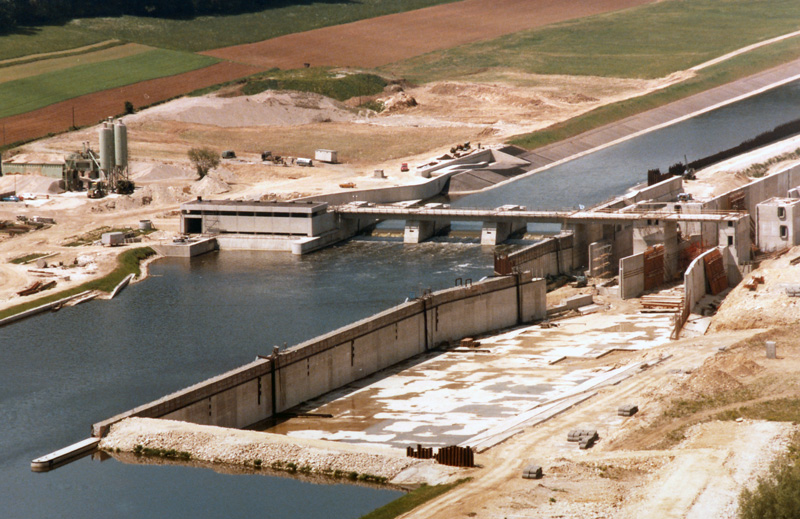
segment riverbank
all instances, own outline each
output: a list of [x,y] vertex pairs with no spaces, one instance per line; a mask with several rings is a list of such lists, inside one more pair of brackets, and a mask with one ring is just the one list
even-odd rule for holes
[[140,418],[129,418],[112,426],[108,435],[102,439],[99,448],[113,455],[122,452],[144,457],[169,458],[180,460],[193,460],[246,467],[257,470],[262,468],[293,473],[320,475],[339,479],[415,486],[422,483],[437,484],[452,482],[462,476],[466,471],[435,464],[434,460],[422,460],[406,457],[405,452],[399,449],[297,438],[257,431],[229,429],[177,421]]

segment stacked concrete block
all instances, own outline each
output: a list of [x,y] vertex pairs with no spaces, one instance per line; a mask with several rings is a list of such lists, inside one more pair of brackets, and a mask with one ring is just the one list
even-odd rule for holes
[[628,417],[632,416],[638,412],[638,406],[631,404],[627,404],[619,407],[618,410],[618,416],[624,416]]
[[528,465],[523,471],[522,477],[525,479],[542,479],[543,475],[542,467],[537,465]]
[[569,432],[567,439],[569,441],[577,441],[580,449],[587,449],[592,447],[597,440],[599,440],[599,436],[596,430],[589,429],[585,430],[581,429],[576,429]]

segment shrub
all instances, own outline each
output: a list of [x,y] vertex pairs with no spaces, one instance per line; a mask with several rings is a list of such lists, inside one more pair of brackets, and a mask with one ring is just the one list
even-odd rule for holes
[[768,476],[761,479],[754,490],[743,490],[740,496],[739,519],[792,519],[800,516],[800,467],[795,460],[784,458],[772,468]]
[[188,156],[193,165],[196,169],[199,177],[201,179],[205,177],[209,171],[220,165],[220,155],[216,152],[208,148],[191,148],[188,153]]

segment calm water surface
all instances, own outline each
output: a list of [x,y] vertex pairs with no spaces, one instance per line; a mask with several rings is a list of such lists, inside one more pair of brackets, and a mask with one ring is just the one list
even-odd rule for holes
[[[240,365],[284,343],[294,344],[392,306],[428,287],[435,289],[451,286],[456,277],[479,279],[491,270],[491,251],[475,245],[428,243],[415,246],[355,241],[301,258],[279,253],[226,252],[188,260],[161,260],[152,266],[152,278],[128,288],[114,301],[93,302],[43,315],[0,329],[0,518],[168,517],[193,519],[202,517],[355,518],[397,497],[399,492],[346,485],[320,485],[267,476],[229,476],[198,468],[127,465],[111,460],[102,463],[85,459],[47,474],[34,474],[29,471],[29,460],[89,436],[92,423]],[[509,202],[540,209],[557,209],[598,203],[644,180],[647,168],[666,167],[687,157],[691,160],[723,149],[800,115],[800,88],[796,83],[627,142],[489,192],[460,200],[456,205],[492,208]]]

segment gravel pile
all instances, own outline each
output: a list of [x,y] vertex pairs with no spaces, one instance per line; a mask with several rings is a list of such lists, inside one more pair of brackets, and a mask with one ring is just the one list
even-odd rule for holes
[[334,445],[327,447],[330,442],[294,439],[266,433],[199,425],[181,422],[140,418],[131,418],[114,425],[108,435],[100,442],[100,449],[111,451],[134,452],[138,444],[147,449],[158,449],[188,452],[193,460],[253,466],[257,460],[261,460],[261,466],[317,473],[331,473],[338,471],[344,476],[352,473],[390,479],[412,465],[433,463],[429,460],[420,460],[375,452],[369,447],[361,447],[350,445]]

